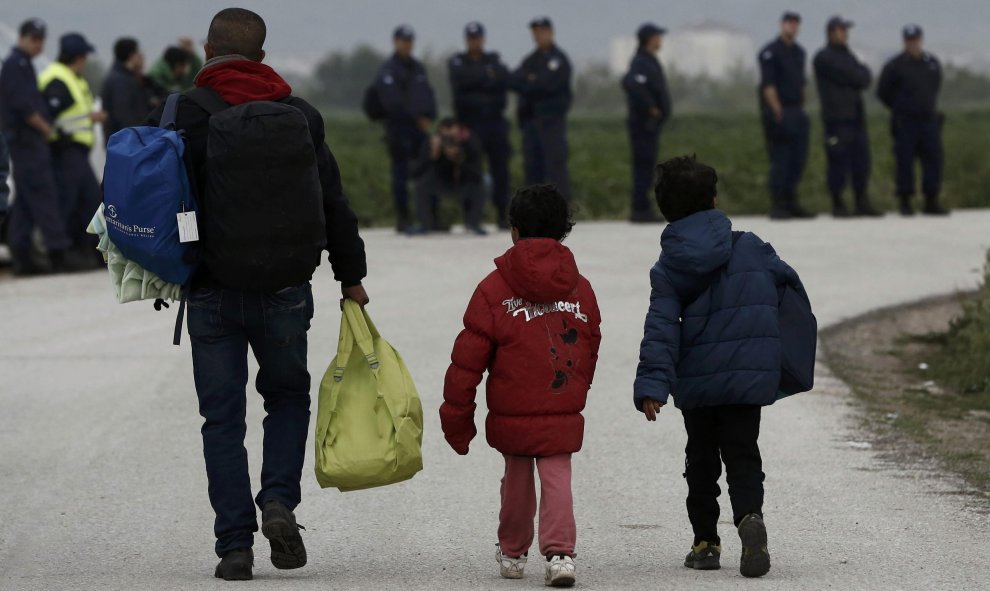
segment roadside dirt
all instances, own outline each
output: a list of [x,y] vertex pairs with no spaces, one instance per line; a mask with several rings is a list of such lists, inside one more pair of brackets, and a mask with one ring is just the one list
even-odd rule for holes
[[881,452],[884,459],[915,469],[924,469],[960,477],[957,494],[970,495],[981,510],[990,511],[990,412],[968,408],[967,400],[939,384],[926,375],[926,361],[938,345],[925,340],[924,336],[947,331],[952,319],[960,314],[964,296],[955,295],[879,311],[847,321],[822,332],[821,338],[826,360],[833,372],[851,387],[863,411],[863,426],[872,445]]

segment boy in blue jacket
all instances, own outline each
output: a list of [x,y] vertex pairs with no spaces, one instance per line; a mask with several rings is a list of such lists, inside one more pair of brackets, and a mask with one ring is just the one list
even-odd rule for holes
[[771,567],[762,512],[764,476],[758,442],[761,408],[776,401],[781,378],[781,346],[778,313],[778,295],[786,284],[807,297],[796,272],[778,257],[771,246],[752,233],[733,232],[729,218],[716,208],[716,171],[692,157],[680,157],[658,164],[655,195],[662,214],[670,222],[661,235],[661,256],[651,271],[652,290],[634,388],[634,405],[652,422],[671,394],[682,413],[688,437],[684,477],[688,484],[687,508],[695,539],[684,566],[700,570],[720,569],[721,542],[717,530],[720,467],[724,461],[734,520],[742,543],[741,574],[748,577],[764,576]]

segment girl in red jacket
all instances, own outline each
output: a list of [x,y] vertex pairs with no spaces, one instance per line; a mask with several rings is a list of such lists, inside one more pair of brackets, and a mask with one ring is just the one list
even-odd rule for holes
[[584,421],[581,414],[594,375],[600,341],[600,314],[591,284],[579,274],[572,252],[561,243],[573,226],[567,200],[551,185],[538,185],[521,189],[513,198],[509,212],[514,246],[494,261],[497,268],[476,288],[464,317],[465,327],[456,340],[446,378],[440,416],[445,437],[455,452],[464,455],[477,432],[474,422],[476,390],[487,370],[486,398],[489,411],[486,422],[487,442],[505,456],[505,472],[502,480],[497,555],[501,577],[521,579],[534,536],[534,518],[537,511],[533,464],[540,473],[540,551],[547,559],[545,581],[548,586],[572,586],[575,581],[574,555],[576,536],[571,489],[571,455],[582,447]]

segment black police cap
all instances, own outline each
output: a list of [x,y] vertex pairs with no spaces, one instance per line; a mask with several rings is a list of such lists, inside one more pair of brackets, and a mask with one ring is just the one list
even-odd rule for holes
[[923,31],[921,27],[915,24],[909,24],[904,27],[902,31],[903,38],[906,40],[915,39],[919,38],[923,36]]
[[41,37],[45,37],[47,32],[47,27],[45,22],[38,18],[30,18],[22,23],[19,28],[19,35],[22,37],[26,36]]
[[848,20],[836,14],[827,21],[826,30],[831,31],[835,29],[847,29],[853,27],[854,24],[853,21]]
[[550,18],[546,16],[543,16],[534,18],[530,21],[529,25],[530,29],[543,27],[546,28],[553,28],[553,24]]
[[474,38],[479,37],[485,37],[485,29],[482,23],[476,21],[472,21],[465,26],[464,33],[466,37],[470,37]]
[[667,30],[652,23],[646,23],[641,25],[637,31],[637,37],[641,44],[656,35],[666,35]]
[[801,18],[800,14],[794,11],[787,11],[782,14],[781,20],[782,22],[789,21],[794,21],[800,23],[802,19]]
[[415,39],[415,31],[411,26],[403,24],[395,28],[393,32],[393,39],[411,40]]

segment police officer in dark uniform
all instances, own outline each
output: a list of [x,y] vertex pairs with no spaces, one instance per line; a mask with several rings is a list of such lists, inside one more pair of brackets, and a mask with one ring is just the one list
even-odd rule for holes
[[923,49],[923,31],[918,25],[909,25],[903,28],[904,52],[890,60],[882,70],[877,89],[878,98],[891,110],[892,117],[891,124],[896,162],[896,190],[902,214],[908,216],[914,213],[911,201],[915,192],[914,159],[920,159],[922,168],[922,189],[925,201],[922,212],[931,215],[945,215],[949,212],[938,202],[942,179],[943,155],[941,136],[942,115],[937,111],[937,100],[942,78],[941,66],[935,57]]
[[[860,216],[883,216],[869,202],[867,187],[870,171],[870,153],[862,94],[869,86],[872,76],[869,67],[858,60],[848,47],[849,30],[854,23],[834,15],[826,25],[827,45],[816,54],[813,63],[821,105],[827,162],[827,185],[832,198],[834,217],[843,218],[854,214]],[[851,177],[856,206],[852,212],[847,208],[842,196],[848,177]]]
[[436,117],[436,104],[433,90],[430,85],[423,64],[412,56],[416,34],[409,25],[401,25],[393,31],[394,54],[380,67],[374,85],[385,114],[386,140],[391,160],[392,188],[397,216],[397,231],[404,232],[412,226],[408,187],[410,162],[417,157]]
[[466,51],[455,55],[449,60],[448,67],[456,117],[459,123],[469,128],[473,136],[479,140],[488,161],[488,167],[492,180],[492,200],[496,208],[498,225],[502,229],[508,229],[507,210],[509,199],[509,163],[510,151],[508,123],[503,114],[507,103],[508,71],[497,52],[485,52],[485,29],[480,22],[470,22],[465,27]]
[[806,54],[796,40],[800,28],[801,18],[796,12],[785,12],[781,18],[780,35],[761,50],[758,58],[760,69],[760,90],[759,94],[762,120],[770,158],[770,188],[772,203],[770,218],[775,219],[810,218],[815,216],[798,205],[796,189],[808,160],[809,120],[804,108],[806,76],[805,71]]
[[31,275],[46,271],[32,259],[32,235],[34,228],[40,228],[54,271],[70,270],[65,258],[65,251],[70,245],[59,205],[48,140],[55,131],[47,115],[48,111],[38,87],[37,76],[31,60],[43,51],[47,26],[39,19],[30,19],[20,26],[18,43],[4,61],[0,76],[0,124],[7,142],[14,170],[15,197],[10,209],[8,243],[12,253],[15,275]]
[[657,57],[666,30],[648,22],[637,30],[638,49],[631,62],[629,70],[622,80],[622,86],[627,96],[628,114],[627,124],[632,152],[632,205],[630,221],[634,223],[655,223],[663,220],[653,210],[649,196],[658,157],[658,145],[661,128],[669,120],[672,109],[671,99],[662,65]]
[[569,59],[554,43],[554,29],[549,17],[539,17],[529,22],[536,48],[510,76],[509,87],[519,95],[517,111],[518,121],[523,133],[523,148],[525,179],[526,184],[552,183],[565,197],[570,198],[570,179],[568,167],[568,153],[566,116],[572,102],[571,80],[572,68]]

